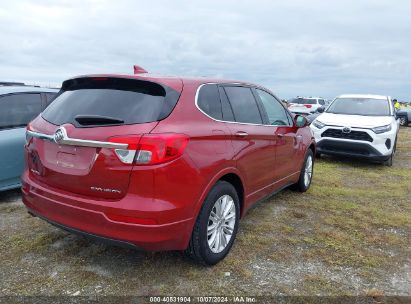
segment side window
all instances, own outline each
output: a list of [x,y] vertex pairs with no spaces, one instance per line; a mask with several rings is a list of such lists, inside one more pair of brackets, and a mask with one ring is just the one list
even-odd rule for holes
[[234,87],[228,86],[224,88],[233,110],[234,115],[237,122],[247,123],[262,124],[262,119],[255,99],[250,88],[242,87]]
[[4,129],[21,127],[25,126],[41,112],[41,101],[40,94],[30,93],[25,93],[21,94],[17,94],[7,95],[0,98],[0,129]]
[[267,114],[269,122],[272,125],[290,125],[289,120],[289,118],[285,109],[284,108],[276,98],[270,94],[262,90],[258,89],[256,89],[256,91],[262,102],[264,108]]
[[218,88],[216,84],[204,84],[200,89],[198,96],[197,103],[200,109],[210,116],[218,120],[222,120],[222,112],[220,98]]
[[57,94],[58,93],[44,93],[44,94],[46,97],[46,106],[47,106],[53,101]]
[[321,105],[325,105],[325,101],[323,99],[319,99],[319,104]]
[[226,94],[223,88],[221,87],[219,87],[220,96],[222,108],[223,120],[226,121],[231,121],[231,122],[235,121],[235,119],[232,108],[229,102]]

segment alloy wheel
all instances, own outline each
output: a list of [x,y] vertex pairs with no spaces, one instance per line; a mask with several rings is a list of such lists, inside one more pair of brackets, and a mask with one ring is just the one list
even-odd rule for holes
[[236,221],[236,211],[235,204],[233,198],[229,195],[223,195],[217,200],[211,210],[208,222],[207,231],[207,235],[208,245],[210,249],[213,253],[220,253],[226,248],[230,241],[232,237]]
[[306,161],[305,167],[304,170],[304,184],[307,188],[308,187],[311,181],[313,169],[313,162],[312,157],[313,156],[309,155]]

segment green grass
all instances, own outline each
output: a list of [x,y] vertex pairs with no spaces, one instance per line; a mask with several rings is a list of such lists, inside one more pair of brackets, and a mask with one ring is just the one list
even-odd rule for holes
[[[257,295],[268,294],[339,295],[352,294],[356,289],[348,282],[331,279],[327,271],[343,277],[346,269],[350,269],[365,283],[359,293],[377,296],[396,291],[390,290],[392,274],[398,274],[409,261],[411,237],[411,128],[401,130],[398,145],[398,152],[391,168],[375,164],[326,157],[316,160],[314,177],[311,189],[303,194],[285,190],[250,210],[241,223],[237,240],[226,259],[214,267],[206,268],[192,264],[179,253],[138,253],[128,250],[96,244],[77,237],[66,238],[68,234],[27,215],[22,205],[0,204],[0,270],[0,294],[62,294],[79,290],[84,294],[94,294],[97,286],[101,286],[102,294],[133,295],[231,295],[242,293]],[[387,289],[369,287],[377,281],[386,283]],[[315,265],[321,269],[316,272],[306,272],[306,265]],[[57,273],[57,279],[51,279],[51,273]],[[302,267],[297,272],[293,272],[295,267]],[[102,269],[103,273],[97,272],[92,269]],[[62,247],[53,245],[63,243]]]

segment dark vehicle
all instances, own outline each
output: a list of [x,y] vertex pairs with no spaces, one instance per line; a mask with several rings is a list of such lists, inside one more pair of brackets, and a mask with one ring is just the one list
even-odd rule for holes
[[41,112],[44,110],[57,94],[58,90],[28,86],[23,83],[0,82],[0,191],[21,187],[20,178],[23,171],[24,163],[24,149],[26,125]]
[[401,108],[396,112],[397,119],[398,118],[400,121],[400,125],[403,126],[408,126],[411,122],[411,108],[405,107]]

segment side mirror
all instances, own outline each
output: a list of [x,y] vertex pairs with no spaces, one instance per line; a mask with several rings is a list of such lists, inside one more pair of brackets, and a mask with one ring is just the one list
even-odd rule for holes
[[298,115],[295,120],[295,123],[298,128],[300,128],[304,127],[308,125],[308,121],[307,120],[304,116],[300,115]]
[[325,107],[324,106],[320,106],[317,110],[318,113],[323,113],[325,111]]

